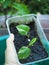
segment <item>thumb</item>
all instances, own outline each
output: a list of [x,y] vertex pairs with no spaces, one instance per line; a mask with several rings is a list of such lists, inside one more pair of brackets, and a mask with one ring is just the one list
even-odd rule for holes
[[17,54],[14,46],[14,41],[13,43],[14,39],[14,35],[12,34],[10,34],[10,36],[7,40],[6,42],[7,46],[5,53],[5,64],[13,65],[17,64],[15,65],[20,65],[19,61],[18,60]]

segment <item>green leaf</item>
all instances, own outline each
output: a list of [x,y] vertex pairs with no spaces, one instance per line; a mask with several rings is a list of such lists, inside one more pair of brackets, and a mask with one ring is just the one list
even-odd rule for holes
[[3,7],[6,8],[8,7],[6,6],[9,6],[11,2],[11,0],[5,0],[4,4],[3,2]]
[[26,25],[21,24],[21,25],[16,26],[17,29],[21,35],[27,35],[30,29],[30,27]]
[[35,41],[36,43],[37,38],[33,38],[30,42],[29,45],[30,46],[34,45]]
[[5,2],[5,0],[0,0],[0,2],[1,4]]
[[29,57],[31,51],[30,48],[29,48],[25,46],[24,46],[22,47],[21,47],[18,53],[18,58],[21,59],[25,59]]
[[29,14],[29,11],[27,5],[20,3],[15,3],[11,6],[18,11],[18,15],[27,14]]

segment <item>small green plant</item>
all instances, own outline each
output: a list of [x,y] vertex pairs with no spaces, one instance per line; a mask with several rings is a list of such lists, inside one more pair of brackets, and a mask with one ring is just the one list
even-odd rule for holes
[[33,38],[30,42],[28,46],[23,46],[19,49],[18,54],[19,59],[24,59],[28,58],[31,52],[31,49],[29,47],[34,45],[35,41],[36,43],[37,38]]
[[[31,52],[30,46],[33,46],[37,39],[38,38],[32,38],[32,41],[31,39],[28,45],[29,46],[23,46],[19,49],[18,54],[19,59],[24,59],[28,58]],[[28,34],[28,33],[30,29],[30,27],[26,25],[21,24],[21,25],[16,26],[16,27],[18,31],[21,35],[27,35],[25,36],[29,37]]]
[[21,35],[25,35],[28,36],[28,33],[30,29],[30,27],[26,25],[20,25],[16,26],[17,29]]

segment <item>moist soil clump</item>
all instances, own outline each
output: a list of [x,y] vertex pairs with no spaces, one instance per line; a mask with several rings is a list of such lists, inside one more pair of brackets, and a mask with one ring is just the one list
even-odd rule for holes
[[[31,51],[30,55],[27,59],[19,60],[21,63],[26,63],[35,61],[46,58],[47,56],[48,58],[48,55],[46,51],[43,47],[41,42],[39,38],[35,27],[35,23],[33,22],[28,23],[30,24],[25,24],[28,25],[30,27],[29,36],[30,41],[32,38],[37,37],[37,40],[35,44],[33,44],[35,45],[30,47]],[[17,53],[22,46],[26,46],[30,43],[29,42],[27,37],[23,35],[23,36],[19,34],[18,29],[17,31],[16,26],[19,24],[17,23],[11,23],[10,26],[11,33],[13,33],[15,37],[14,44],[17,51]]]

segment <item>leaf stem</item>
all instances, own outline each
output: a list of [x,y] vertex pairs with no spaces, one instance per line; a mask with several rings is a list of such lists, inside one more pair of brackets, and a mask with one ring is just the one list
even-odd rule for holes
[[28,39],[30,35],[30,34],[25,35],[27,36]]

